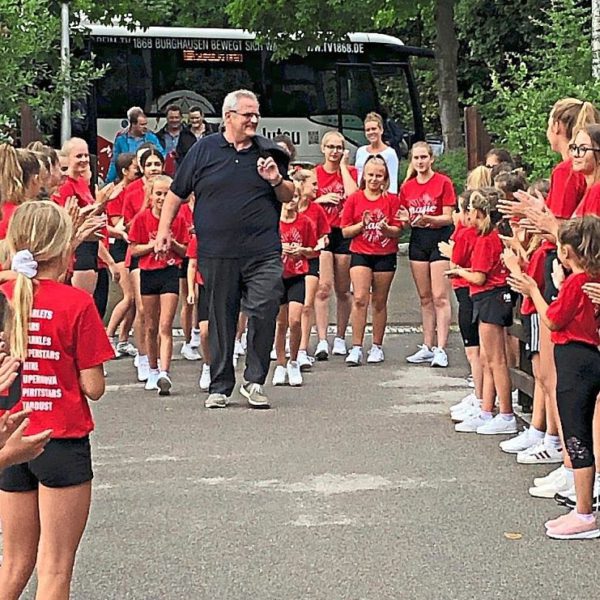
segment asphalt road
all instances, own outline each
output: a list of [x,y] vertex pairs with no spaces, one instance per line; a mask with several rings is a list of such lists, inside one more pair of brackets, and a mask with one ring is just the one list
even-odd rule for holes
[[[176,394],[164,400],[132,383],[130,360],[110,363],[107,395],[94,407],[97,429],[94,435],[95,479],[91,518],[78,556],[72,597],[79,600],[264,600],[497,599],[590,599],[598,597],[597,568],[598,542],[552,542],[543,535],[543,520],[559,514],[552,501],[536,500],[526,494],[532,478],[550,469],[522,466],[498,450],[499,439],[455,433],[446,414],[447,407],[467,393],[464,378],[466,372],[457,337],[452,338],[451,365],[446,371],[405,364],[404,358],[420,339],[415,333],[387,337],[385,364],[348,369],[340,358],[318,364],[301,389],[267,388],[274,406],[270,411],[250,411],[240,396],[227,410],[204,410],[202,394],[194,387],[199,365],[177,360],[173,370]],[[506,533],[520,533],[521,540],[506,539]],[[23,597],[33,599],[31,588]]]

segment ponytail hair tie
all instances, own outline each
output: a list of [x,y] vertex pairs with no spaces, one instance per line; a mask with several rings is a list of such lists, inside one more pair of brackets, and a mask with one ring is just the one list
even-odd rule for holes
[[17,252],[14,256],[11,263],[11,270],[21,274],[30,279],[34,278],[37,274],[38,270],[38,264],[29,250],[25,249]]

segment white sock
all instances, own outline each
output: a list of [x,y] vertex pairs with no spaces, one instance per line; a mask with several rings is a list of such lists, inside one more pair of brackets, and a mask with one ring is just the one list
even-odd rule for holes
[[574,484],[574,474],[572,469],[565,467],[565,475],[567,479],[568,484],[571,486],[575,485]]
[[561,449],[561,443],[559,435],[551,435],[546,433],[544,437],[544,447],[559,450]]
[[146,355],[139,355],[138,359],[139,363],[140,364],[145,363],[143,364],[147,364],[149,363],[148,356]]
[[150,371],[151,374],[154,375],[159,375],[160,373],[159,369],[157,368],[155,369],[151,368]]
[[159,372],[159,377],[168,377],[168,372],[163,370]]
[[540,441],[544,439],[545,437],[545,432],[539,430],[532,426],[531,425],[528,431],[529,431],[529,438],[532,439]]

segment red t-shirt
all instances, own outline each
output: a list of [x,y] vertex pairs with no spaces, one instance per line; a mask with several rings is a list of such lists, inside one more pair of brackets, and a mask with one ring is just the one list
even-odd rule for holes
[[122,214],[124,219],[124,223],[128,226],[130,225],[134,218],[142,209],[145,199],[145,194],[144,179],[140,178],[128,185],[123,192]]
[[300,213],[312,222],[316,232],[317,240],[330,233],[331,229],[328,221],[326,212],[321,205],[311,201],[308,204],[306,209]]
[[[528,265],[525,272],[535,280],[540,290],[543,293],[545,285],[545,262],[547,255],[547,251],[545,247],[539,246],[530,257]],[[537,311],[533,302],[529,296],[524,296],[521,306],[521,315],[530,315],[536,313]]]
[[[312,223],[308,218],[300,213],[292,223],[280,221],[280,238],[282,243],[296,243],[303,247],[314,248],[317,242],[316,232]],[[295,257],[282,253],[283,273],[283,278],[288,278],[305,274],[308,272],[309,268],[308,258],[304,256]]]
[[1,213],[0,226],[0,240],[4,240],[6,238],[9,225],[13,215],[19,205],[6,201],[1,205],[0,209]]
[[[197,236],[194,234],[192,234],[186,251],[186,257],[192,259],[197,259]],[[195,280],[197,284],[202,285],[204,284],[203,278],[198,268],[197,267]]]
[[397,196],[393,194],[385,194],[374,200],[369,200],[362,189],[347,197],[341,217],[341,228],[357,224],[362,221],[365,212],[370,213],[370,221],[357,236],[351,239],[350,246],[350,251],[357,254],[378,255],[396,254],[398,246],[398,238],[391,238],[383,235],[381,231],[381,221],[386,220],[388,225],[400,227],[401,223],[397,220],[398,202]]
[[600,183],[594,183],[586,192],[581,201],[575,210],[573,216],[580,217],[591,215],[600,216]]
[[586,184],[585,179],[582,173],[573,171],[571,160],[569,159],[557,164],[551,173],[550,182],[550,187],[548,195],[546,199],[546,204],[555,217],[562,219],[570,219],[583,197],[586,191]]
[[90,204],[94,203],[94,199],[90,189],[89,185],[84,177],[80,177],[76,180],[69,176],[68,176],[58,190],[57,196],[53,196],[52,199],[59,205],[64,207],[69,198],[75,196],[78,202],[78,206],[82,208]]
[[509,273],[504,264],[501,257],[504,247],[497,230],[493,229],[488,235],[478,235],[474,245],[471,266],[472,271],[486,274],[486,281],[481,286],[470,284],[469,287],[471,296],[505,286]]
[[[152,209],[148,208],[136,216],[131,224],[129,235],[129,239],[131,243],[140,244],[146,244],[155,239],[158,231],[159,219],[152,213]],[[165,268],[173,265],[180,266],[183,260],[181,256],[177,254],[172,249],[164,256],[158,256],[153,252],[140,256],[139,263],[140,269],[145,270],[156,270]],[[187,244],[189,241],[189,234],[187,226],[183,217],[178,214],[174,220],[171,229],[171,233],[174,240],[181,244]]]
[[551,331],[551,339],[554,344],[566,344],[572,342],[581,342],[596,346],[600,345],[600,337],[598,333],[598,327],[596,307],[582,289],[583,284],[593,281],[586,273],[570,274],[563,283],[556,300],[550,304],[546,313],[548,318],[559,330]]
[[116,197],[110,200],[106,204],[106,213],[108,217],[123,217],[123,206],[125,194],[125,189],[123,189]]
[[[32,311],[29,324],[28,357],[22,368],[22,399],[10,412],[15,412],[27,408],[31,409],[30,424],[25,433],[31,435],[49,429],[53,430],[52,438],[80,438],[86,436],[95,428],[88,403],[78,383],[81,371],[98,366],[114,357],[114,352],[106,334],[92,297],[85,291],[50,280],[41,280],[35,286]],[[2,285],[2,290],[10,300],[14,287],[14,281]]]
[[[340,219],[346,197],[343,184],[343,180],[340,170],[333,173],[326,172],[322,165],[318,165],[315,169],[315,173],[318,185],[318,197],[331,193],[339,194],[343,199],[337,204],[321,204],[322,208],[325,210],[330,227],[340,227]],[[358,173],[355,167],[349,165],[348,169],[353,179],[358,182]]]
[[[471,263],[474,246],[478,237],[478,233],[475,227],[467,227],[459,223],[456,228],[451,237],[455,243],[452,251],[451,262],[456,265],[466,269],[471,268]],[[462,277],[456,277],[451,279],[452,285],[454,289],[469,287],[469,283]]]
[[456,197],[452,181],[446,176],[436,171],[431,178],[425,183],[419,183],[415,176],[402,184],[399,196],[401,205],[406,207],[409,211],[411,224],[419,215],[437,216],[442,215],[444,207],[454,207],[456,204]]

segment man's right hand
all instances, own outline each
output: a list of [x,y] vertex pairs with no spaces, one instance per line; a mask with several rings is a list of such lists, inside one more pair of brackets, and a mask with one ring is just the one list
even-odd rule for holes
[[172,236],[170,230],[163,234],[160,230],[157,234],[154,244],[154,250],[155,254],[166,254],[169,250],[171,246],[172,240]]

